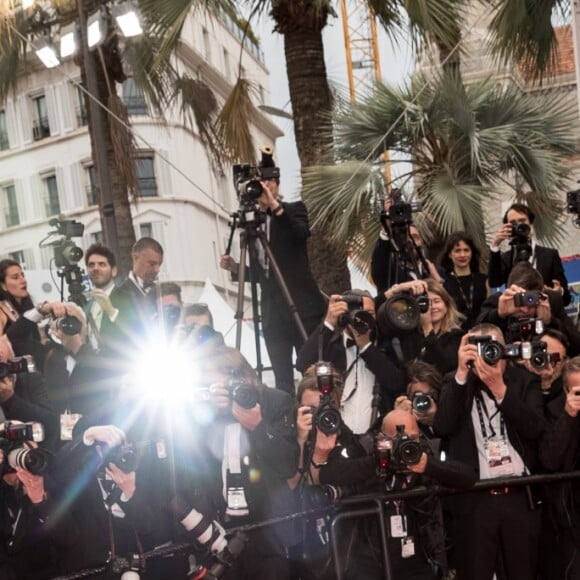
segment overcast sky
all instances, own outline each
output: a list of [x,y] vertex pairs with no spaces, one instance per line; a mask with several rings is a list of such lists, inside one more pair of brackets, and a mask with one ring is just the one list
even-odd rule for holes
[[[265,18],[254,27],[261,41],[261,46],[265,54],[266,64],[270,72],[270,94],[269,105],[290,111],[289,97],[282,36],[272,32],[273,24],[269,18]],[[291,200],[298,195],[299,183],[299,163],[295,147],[292,121],[277,117],[272,117],[286,135],[276,142],[276,157],[282,173],[282,191],[287,199]],[[340,17],[331,19],[324,32],[324,43],[327,72],[330,82],[334,85],[340,87],[348,94],[348,83],[342,23]],[[385,82],[398,84],[406,79],[410,73],[413,63],[413,58],[408,43],[404,39],[394,48],[384,34],[380,34],[379,40],[382,78]]]

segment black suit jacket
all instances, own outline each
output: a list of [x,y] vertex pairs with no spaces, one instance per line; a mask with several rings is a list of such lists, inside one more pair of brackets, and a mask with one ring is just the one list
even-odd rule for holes
[[[535,258],[535,262],[534,266],[541,274],[546,285],[552,287],[554,280],[558,280],[564,289],[563,297],[565,307],[571,302],[571,296],[559,253],[556,249],[536,245],[534,254]],[[489,284],[491,288],[495,288],[507,283],[507,280],[513,266],[512,249],[506,252],[490,252],[488,274]]]
[[[298,353],[296,363],[296,369],[303,373],[313,364],[319,360],[319,338],[322,332],[322,360],[331,362],[337,370],[343,374],[346,370],[346,352],[342,338],[342,333],[337,330],[331,331],[326,325],[322,324],[313,332]],[[368,368],[375,376],[376,380],[380,386],[381,402],[380,407],[381,413],[391,409],[396,396],[405,391],[405,386],[403,372],[380,350],[371,344],[360,356]]]
[[[270,216],[268,243],[302,321],[310,318],[321,319],[325,311],[325,302],[311,272],[307,250],[307,240],[310,235],[307,210],[304,202],[282,202],[284,212],[279,216]],[[292,315],[274,274],[272,265],[270,265],[267,277],[261,268],[257,268],[257,274],[261,287],[261,311],[264,328],[273,325],[285,326],[293,323]]]
[[[520,455],[528,468],[533,471],[538,465],[538,441],[544,430],[543,401],[538,378],[525,370],[514,366],[507,366],[504,375],[504,380],[507,387],[506,395],[498,407],[503,416],[509,441]],[[470,465],[479,479],[479,463],[471,412],[475,395],[483,386],[477,377],[471,372],[465,385],[459,385],[455,380],[455,372],[446,375],[440,396],[434,426],[435,432],[448,440],[447,455],[450,459],[457,460]],[[462,511],[470,510],[478,496],[464,496],[452,502],[456,508]]]
[[[549,301],[552,315],[551,321],[545,328],[553,328],[562,332],[566,335],[570,343],[568,350],[568,355],[573,357],[580,354],[580,335],[564,308],[563,303],[563,297],[557,292],[551,291],[547,291]],[[495,325],[499,327],[509,342],[509,334],[508,330],[510,322],[516,320],[513,318],[501,318],[498,313],[498,305],[501,294],[498,292],[488,297],[482,305],[480,314],[478,318],[478,322],[487,322]]]

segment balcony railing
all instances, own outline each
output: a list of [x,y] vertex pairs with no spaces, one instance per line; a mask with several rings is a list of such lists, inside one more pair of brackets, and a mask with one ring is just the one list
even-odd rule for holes
[[33,135],[33,140],[38,141],[45,138],[50,137],[50,127],[48,117],[41,117],[33,121],[33,127],[32,125]]
[[89,206],[96,205],[98,204],[98,190],[96,186],[91,185],[87,185],[85,188],[87,202]]

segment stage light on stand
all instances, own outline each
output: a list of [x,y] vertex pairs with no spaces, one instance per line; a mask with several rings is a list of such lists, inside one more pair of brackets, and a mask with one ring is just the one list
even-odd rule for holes
[[132,2],[124,2],[117,5],[112,5],[111,12],[118,26],[122,33],[125,37],[133,37],[143,34],[143,30],[140,21],[138,10]]
[[89,49],[95,48],[104,42],[107,34],[107,28],[108,30],[106,13],[100,10],[90,15],[87,21],[87,42]]
[[41,61],[45,67],[49,69],[54,68],[60,65],[60,61],[57,55],[55,48],[47,38],[41,38],[34,43],[34,49],[36,54]]
[[75,54],[77,52],[78,44],[78,35],[75,23],[70,25],[66,26],[61,29],[60,38],[60,57],[64,59]]

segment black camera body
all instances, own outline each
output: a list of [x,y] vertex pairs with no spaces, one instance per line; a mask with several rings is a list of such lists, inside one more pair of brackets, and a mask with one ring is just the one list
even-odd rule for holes
[[566,206],[567,212],[573,214],[580,215],[580,189],[575,190],[567,192],[566,195]]
[[110,448],[106,455],[106,462],[114,464],[126,474],[136,471],[138,464],[138,453],[134,446],[130,444],[124,444],[119,446]]
[[408,471],[408,467],[419,463],[422,454],[424,450],[420,440],[410,437],[405,431],[405,425],[397,425],[396,430],[396,435],[391,439],[387,438],[377,439],[375,450],[377,472],[378,476],[382,478],[386,477],[389,472],[403,472]]
[[511,341],[529,341],[535,336],[542,334],[544,330],[543,322],[541,319],[532,317],[526,317],[511,322],[508,326],[508,330]]
[[403,202],[392,203],[389,212],[384,212],[384,217],[391,220],[391,224],[394,226],[407,226],[412,224],[412,214],[418,212],[422,211],[422,207],[420,203],[416,202],[409,203]]
[[545,297],[539,290],[535,290],[528,291],[519,293],[514,296],[514,305],[517,307],[535,306],[539,304]]
[[313,428],[311,432],[312,436],[315,436],[316,429],[327,435],[338,433],[342,425],[342,418],[339,410],[333,403],[331,399],[331,395],[335,388],[332,363],[321,361],[316,363],[316,374],[318,390],[321,394],[320,404],[316,407],[312,407],[312,424]]
[[37,448],[29,448],[23,445],[26,442],[42,442],[44,439],[44,429],[42,424],[34,422],[22,423],[16,423],[8,421],[0,432],[0,448],[4,453],[4,462],[3,469],[9,471],[14,471],[18,469],[23,469],[35,475],[41,475],[48,469],[50,462],[50,454],[43,449]]
[[51,326],[53,330],[59,331],[68,336],[73,336],[80,333],[82,329],[82,324],[80,320],[76,317],[71,315],[66,315],[66,316],[54,319]]
[[530,241],[530,237],[531,229],[529,225],[524,223],[517,223],[512,225],[510,245],[512,246],[512,256],[513,264],[522,261],[529,261],[532,254],[532,247]]
[[20,357],[15,357],[4,362],[0,362],[0,380],[1,380],[12,374],[25,373],[32,373],[36,371],[33,357],[29,355],[25,355]]
[[468,343],[476,345],[478,354],[488,365],[496,365],[504,356],[504,347],[500,342],[493,340],[492,336],[488,335],[480,335],[476,336],[468,336]]
[[243,379],[237,378],[230,378],[226,386],[231,400],[236,403],[241,407],[245,409],[251,409],[255,407],[258,402],[258,394],[256,390],[253,386],[246,383]]
[[358,295],[350,294],[346,294],[341,296],[339,300],[347,303],[348,308],[348,312],[341,314],[338,319],[338,327],[343,328],[350,324],[358,333],[363,334],[374,328],[375,321],[372,315],[363,309],[363,297]]

